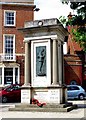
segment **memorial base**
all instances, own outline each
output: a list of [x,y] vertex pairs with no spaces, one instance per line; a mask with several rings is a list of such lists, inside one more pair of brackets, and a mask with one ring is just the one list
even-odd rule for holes
[[29,86],[22,86],[21,91],[21,103],[26,103],[30,104],[31,98],[31,87]]
[[44,87],[34,87],[32,90],[32,98],[37,99],[39,102],[43,102],[53,104],[53,103],[57,104],[66,103],[67,101],[67,91],[66,87],[57,85],[50,85],[52,86]]
[[58,104],[62,104],[67,103],[67,88],[64,86],[56,85],[52,85],[48,87],[48,97],[49,95],[48,101],[51,105],[53,103]]
[[[52,86],[44,87],[22,87],[21,94],[21,103],[17,105],[14,106],[16,107],[9,108],[9,111],[25,111],[32,112],[30,111],[35,112],[68,112],[72,110],[77,108],[77,105],[73,105],[72,103],[68,103],[67,100],[66,94],[67,90],[66,92],[66,88],[65,86],[61,86],[51,85]],[[36,104],[32,104],[30,103],[31,99],[32,98],[37,99],[41,104],[44,103],[46,103],[41,106],[38,105],[40,104],[34,103]]]
[[35,112],[68,112],[72,110],[77,108],[77,105],[73,105],[72,103],[66,103],[64,104],[47,104],[41,107],[40,107],[36,104],[20,104],[14,105],[16,106],[11,108],[10,106],[9,111],[22,111]]

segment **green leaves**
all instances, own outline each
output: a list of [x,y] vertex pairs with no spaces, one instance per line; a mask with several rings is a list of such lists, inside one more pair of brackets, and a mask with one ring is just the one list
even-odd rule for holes
[[79,43],[81,48],[83,48],[83,52],[84,50],[86,53],[86,31],[85,33],[84,28],[82,31],[79,27],[77,30],[72,29],[73,36],[73,40],[75,40],[75,42]]
[[59,18],[60,22],[64,25],[66,25],[67,21],[67,18],[64,16],[60,16]]
[[[77,11],[77,15],[74,16],[73,14],[70,20],[70,17],[69,19],[64,17],[61,17],[60,20],[62,24],[66,24],[66,28],[67,26],[71,26],[72,29],[73,27],[72,31],[70,31],[73,36],[73,40],[78,43],[79,43],[81,48],[83,48],[83,52],[84,50],[86,53],[86,1],[84,2],[77,2],[77,0],[75,2],[75,0],[71,2],[71,0],[65,0],[61,0],[63,4],[68,4],[69,2],[70,1],[70,8]],[[75,29],[75,26],[77,26],[77,29]]]

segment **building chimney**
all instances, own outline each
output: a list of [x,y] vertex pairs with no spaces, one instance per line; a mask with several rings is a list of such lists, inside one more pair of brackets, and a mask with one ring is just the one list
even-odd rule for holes
[[68,19],[68,20],[72,19],[72,15],[73,16],[71,12],[70,11],[68,17],[67,15]]

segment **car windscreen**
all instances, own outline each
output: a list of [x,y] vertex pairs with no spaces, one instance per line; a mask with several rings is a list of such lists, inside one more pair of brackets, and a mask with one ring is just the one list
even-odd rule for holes
[[3,86],[2,90],[5,90],[11,86],[9,85],[4,87]]
[[68,92],[70,90],[79,90],[79,87],[75,86],[68,86],[67,88]]

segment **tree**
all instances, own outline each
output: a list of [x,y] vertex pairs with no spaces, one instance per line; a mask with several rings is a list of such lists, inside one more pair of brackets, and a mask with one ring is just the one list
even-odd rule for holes
[[[72,26],[76,26],[77,24],[77,29],[75,30],[76,29],[72,29],[73,37],[76,42],[80,44],[80,45],[83,49],[83,50],[86,54],[86,1],[82,1],[84,2],[70,2],[70,8],[77,11],[77,15],[71,15],[70,13],[70,18],[72,17],[72,19],[70,19],[67,20],[67,18],[61,16],[60,19],[60,20],[62,23],[66,23],[66,26],[71,25]],[[63,4],[69,4],[69,1],[67,0],[61,0]]]

